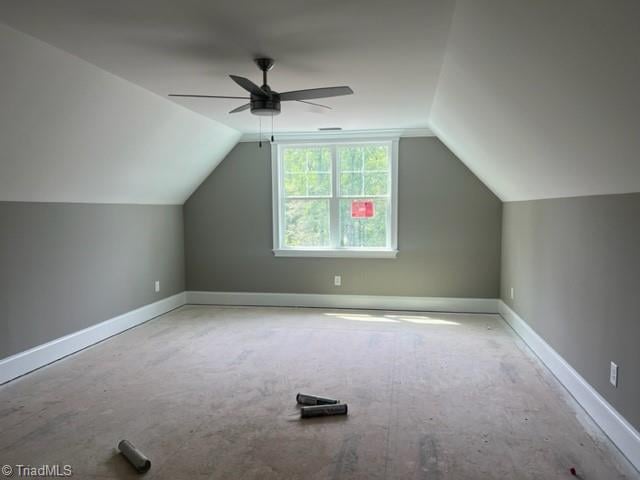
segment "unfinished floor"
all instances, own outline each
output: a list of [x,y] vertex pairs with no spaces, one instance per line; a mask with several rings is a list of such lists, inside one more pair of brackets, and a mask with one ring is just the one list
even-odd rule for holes
[[[76,478],[138,478],[114,449],[120,438],[130,439],[152,459],[152,466],[145,479],[553,479],[572,478],[568,470],[574,466],[583,479],[615,479],[639,477],[498,316],[279,308],[186,306],[0,387],[0,464],[69,464]],[[333,396],[349,403],[350,416],[300,421],[294,395],[300,391]]]

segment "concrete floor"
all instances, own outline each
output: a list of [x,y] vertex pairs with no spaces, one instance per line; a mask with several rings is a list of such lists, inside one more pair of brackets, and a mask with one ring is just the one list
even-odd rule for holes
[[[583,479],[639,478],[633,470],[550,375],[497,316],[308,309],[186,306],[70,357],[0,387],[0,464],[70,464],[76,478],[139,478],[113,447],[125,437],[141,448],[153,461],[147,479],[511,479],[572,479],[568,469],[574,465]],[[300,391],[338,397],[349,404],[350,416],[300,421],[294,395]]]

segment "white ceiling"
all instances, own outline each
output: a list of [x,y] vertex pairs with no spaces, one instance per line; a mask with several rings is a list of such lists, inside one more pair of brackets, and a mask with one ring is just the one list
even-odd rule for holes
[[606,2],[599,0],[539,0],[532,2],[505,0],[458,0],[439,84],[430,119],[431,128],[503,201],[522,200],[640,191],[640,2],[629,0]]
[[[233,1],[169,0],[0,0],[0,21],[70,53],[24,38],[13,48],[0,41],[1,88],[0,133],[0,199],[152,203],[181,203],[241,136],[249,139],[257,130],[258,118],[247,112],[227,115],[239,103],[226,100],[180,100],[185,109],[165,97],[168,92],[234,95],[243,93],[228,77],[229,72],[259,80],[259,73],[251,61],[256,55],[271,55],[278,61],[270,76],[271,85],[278,91],[349,84],[357,94],[323,101],[335,109],[324,114],[297,103],[285,103],[283,114],[276,118],[276,132],[314,131],[321,127],[341,127],[346,130],[431,130],[504,201],[640,191],[640,28],[640,4],[635,0],[618,0],[611,4],[596,0],[516,2],[509,0],[457,0],[454,13],[453,0],[329,0],[322,2],[237,0]],[[95,116],[102,109],[107,117]]]
[[[339,127],[350,130],[426,127],[441,65],[453,9],[453,0],[327,0],[316,2],[296,0],[235,0],[231,1],[171,0],[0,0],[0,21],[82,58],[106,70],[163,96],[170,92],[224,95],[242,95],[243,91],[229,79],[228,74],[243,75],[259,83],[260,73],[251,60],[258,54],[276,58],[276,66],[270,73],[269,84],[279,91],[347,84],[353,88],[355,95],[321,101],[334,108],[329,112],[295,102],[283,103],[283,112],[275,121],[276,131],[312,131],[322,127]],[[247,111],[229,116],[228,111],[243,102],[236,100],[180,100],[174,101],[244,133],[258,131],[258,119]]]
[[106,72],[61,50],[0,24],[0,65],[4,68],[0,80],[0,201],[21,201],[111,203],[182,204],[233,147],[240,136],[239,132],[172,103],[142,88]]

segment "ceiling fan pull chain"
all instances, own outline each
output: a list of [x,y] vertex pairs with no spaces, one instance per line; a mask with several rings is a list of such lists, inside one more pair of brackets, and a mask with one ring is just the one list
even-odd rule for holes
[[273,113],[271,113],[271,142],[274,142],[273,127]]
[[259,148],[263,147],[262,146],[261,126],[261,116],[259,119]]

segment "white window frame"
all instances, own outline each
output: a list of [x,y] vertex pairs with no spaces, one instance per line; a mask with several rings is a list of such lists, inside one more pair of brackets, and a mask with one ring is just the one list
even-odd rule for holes
[[[398,189],[398,137],[388,138],[319,139],[297,140],[273,142],[271,150],[272,166],[273,253],[277,257],[336,257],[359,258],[382,258],[391,259],[396,258],[398,252],[397,243],[398,203],[397,199]],[[389,247],[369,248],[339,247],[338,202],[337,192],[338,184],[336,172],[337,167],[336,146],[340,144],[354,145],[371,143],[384,144],[389,145],[390,159],[391,188],[390,203],[390,210],[391,214],[387,226],[387,231]],[[292,146],[329,146],[332,151],[332,198],[330,202],[330,231],[332,247],[322,248],[307,248],[303,247],[289,248],[280,244],[283,237],[284,215],[282,202],[283,174],[281,153],[283,148]]]

